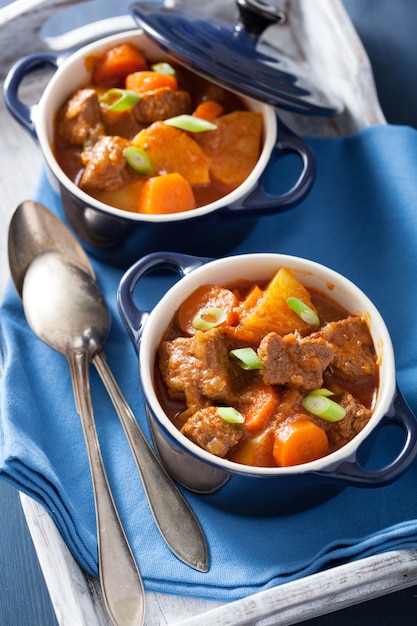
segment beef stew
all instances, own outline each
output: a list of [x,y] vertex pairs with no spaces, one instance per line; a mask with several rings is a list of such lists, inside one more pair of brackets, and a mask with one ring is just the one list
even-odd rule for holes
[[[218,200],[242,184],[256,164],[261,152],[263,135],[263,120],[261,112],[249,111],[238,96],[174,64],[155,63],[147,59],[140,49],[129,43],[114,45],[100,56],[85,60],[91,67],[91,84],[83,85],[69,96],[57,112],[54,124],[53,151],[58,163],[67,176],[84,191],[105,204],[131,212],[173,213],[191,210]],[[126,150],[135,151],[134,157],[130,159]]]
[[365,318],[351,313],[327,295],[316,289],[306,287],[285,266],[266,284],[242,281],[226,286],[204,285],[190,295],[175,313],[159,347],[154,377],[157,395],[164,410],[176,427],[193,442],[212,454],[238,463],[260,467],[278,467],[302,464],[320,458],[337,450],[353,439],[371,418],[378,390],[379,366],[372,338]]

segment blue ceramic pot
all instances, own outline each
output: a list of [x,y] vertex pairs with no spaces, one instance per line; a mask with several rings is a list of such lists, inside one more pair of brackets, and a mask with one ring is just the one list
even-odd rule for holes
[[[256,508],[263,502],[271,503],[271,495],[277,496],[280,510],[284,512],[316,504],[347,485],[362,487],[378,487],[394,481],[407,469],[417,453],[417,422],[396,387],[395,364],[392,343],[384,321],[376,308],[363,292],[347,279],[329,268],[305,259],[279,254],[263,253],[240,255],[214,260],[167,252],[150,254],[133,265],[124,276],[118,289],[118,304],[121,317],[138,355],[140,379],[155,445],[169,472],[184,486],[199,493],[213,493],[228,483],[222,503],[235,509],[241,500],[242,483],[246,494],[252,494],[245,500],[245,506],[256,501]],[[329,295],[348,310],[363,315],[368,320],[380,367],[379,388],[371,419],[355,438],[338,450],[318,460],[297,466],[268,468],[246,466],[217,457],[200,448],[180,433],[163,411],[153,385],[153,372],[158,346],[173,314],[185,298],[201,284],[226,284],[243,278],[249,280],[268,280],[282,266],[289,267],[306,286],[314,287]],[[398,454],[379,469],[367,469],[363,464],[372,449],[376,433],[387,424],[398,426],[400,437]],[[150,273],[163,269],[178,274],[182,277],[169,289],[152,310],[137,304],[137,297]],[[153,289],[147,284],[146,294]]]

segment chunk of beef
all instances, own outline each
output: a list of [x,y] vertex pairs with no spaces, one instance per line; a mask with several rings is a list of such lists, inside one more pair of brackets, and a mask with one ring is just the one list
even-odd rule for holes
[[180,431],[192,441],[205,450],[219,457],[224,457],[228,455],[239,442],[244,433],[244,427],[240,424],[231,424],[222,419],[217,411],[217,407],[211,406],[198,411],[188,419]]
[[127,139],[116,136],[102,136],[98,141],[82,152],[81,157],[85,167],[79,183],[81,188],[101,190],[114,190],[122,188],[124,185],[137,179],[137,174],[129,167],[122,151],[131,144]]
[[57,119],[57,133],[59,138],[63,143],[73,145],[83,146],[87,140],[95,141],[100,135],[104,134],[104,130],[97,93],[94,89],[87,88],[77,91],[58,112]]
[[282,391],[281,398],[277,411],[277,421],[283,421],[294,416],[305,412],[302,406],[302,402],[305,396],[305,393],[294,387],[287,387]]
[[372,410],[359,403],[350,393],[346,392],[332,398],[345,408],[346,414],[344,418],[337,422],[331,423],[325,422],[328,425],[327,432],[332,451],[338,449],[347,443],[361,431],[368,422],[372,415]]
[[200,383],[201,367],[200,363],[192,353],[192,338],[180,337],[171,341],[163,341],[159,350],[159,367],[170,396],[172,399],[183,400],[187,405],[190,414],[209,404],[208,400],[204,398],[200,389]]
[[330,322],[323,327],[319,332],[314,333],[313,337],[321,337],[334,346],[335,350],[335,355],[332,364],[332,368],[337,375],[346,380],[356,380],[377,374],[377,364],[373,342],[367,324],[363,318],[356,316],[352,316],[335,322]]
[[204,395],[214,401],[232,405],[238,400],[244,387],[252,377],[253,372],[244,372],[230,360],[229,353],[235,346],[234,342],[217,327],[205,332],[199,331],[193,336],[193,354],[199,361],[201,366],[200,387]]
[[261,373],[264,383],[274,385],[288,385],[306,390],[312,390],[320,388],[323,383],[323,373],[334,357],[334,350],[330,344],[320,337],[313,338],[309,336],[303,338],[298,334],[292,333],[282,337],[275,333],[268,333],[261,342],[258,349],[258,354],[264,365]]
[[219,329],[214,328],[208,331],[198,331],[192,338],[179,337],[171,341],[162,342],[159,352],[159,367],[170,395],[174,399],[184,400],[189,408],[191,413],[202,407],[215,403],[234,405],[240,398],[243,390],[256,372],[243,372],[240,367],[231,362],[228,352],[236,346],[233,341]]
[[192,109],[191,97],[188,92],[177,90],[172,90],[168,88],[162,88],[144,94],[135,106],[133,111],[139,123],[152,123],[156,121],[163,120],[179,115],[191,113]]
[[193,87],[194,95],[195,99],[197,103],[203,102],[207,100],[217,102],[223,105],[227,101],[228,97],[224,88],[214,83],[208,82],[194,75],[190,78],[192,82],[190,86],[190,91]]
[[137,119],[132,108],[122,111],[102,110],[102,117],[105,127],[107,135],[115,135],[132,140],[144,127]]

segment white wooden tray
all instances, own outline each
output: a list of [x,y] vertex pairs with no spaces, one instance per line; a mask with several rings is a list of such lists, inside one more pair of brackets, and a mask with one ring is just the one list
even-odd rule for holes
[[[288,583],[234,602],[226,603],[147,592],[147,626],[170,625],[185,626],[197,623],[201,626],[289,625],[417,584],[417,549],[406,549],[364,559]],[[371,67],[363,47],[341,3],[337,0],[292,0],[282,3],[289,19],[280,29],[280,45],[299,62],[306,64],[322,86],[334,90],[345,103],[346,113],[334,119],[305,117],[281,112],[281,117],[297,133],[308,136],[336,136],[350,133],[369,125],[386,123],[377,98]],[[110,626],[102,601],[98,581],[84,572],[73,559],[50,517],[35,501],[21,494],[22,505],[60,626]],[[0,36],[7,32],[8,41],[14,41],[14,34],[26,24],[25,49],[8,47],[0,62],[0,72],[2,76],[15,58],[49,47],[63,47],[134,26],[130,18],[125,16],[80,28],[54,40],[46,40],[40,36],[40,27],[48,17],[78,0],[17,0],[0,10]],[[3,137],[0,146],[0,169],[8,182],[0,209],[0,222],[7,224],[14,206],[33,194],[41,166],[41,156],[33,140],[10,117],[0,102],[0,119]],[[0,294],[8,280],[6,247],[7,228],[1,228],[0,236]],[[27,92],[33,96],[39,89],[39,77],[27,86]],[[213,0],[214,11],[218,5],[226,6],[224,0]],[[22,166],[27,173],[24,180],[20,173]],[[33,164],[28,172],[27,163]]]
[[[417,583],[417,549],[407,549],[388,552],[382,555],[370,557],[330,569],[229,603],[223,603],[150,592],[146,592],[146,626],[172,625],[179,626],[237,626],[285,626],[324,614],[333,612],[387,593],[397,591]],[[112,626],[105,613],[98,581],[79,568],[67,548],[51,519],[40,505],[23,494],[21,498],[23,508],[60,626]]]

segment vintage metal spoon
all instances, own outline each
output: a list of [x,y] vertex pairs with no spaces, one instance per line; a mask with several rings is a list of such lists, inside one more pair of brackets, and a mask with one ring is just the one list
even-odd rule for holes
[[[208,550],[204,534],[199,523],[189,505],[156,456],[143,434],[129,406],[123,396],[111,372],[102,349],[97,345],[92,359],[105,385],[118,413],[133,453],[156,524],[167,544],[177,557],[191,567],[203,572],[208,570]],[[92,288],[96,290],[94,271],[84,250],[69,230],[60,220],[41,204],[31,201],[26,201],[17,207],[10,223],[8,249],[11,275],[18,294],[22,297],[22,288],[27,270],[36,258],[46,252],[57,252],[70,264],[89,274],[94,284]],[[71,290],[67,288],[65,293],[69,294]]]
[[89,366],[91,359],[107,336],[109,328],[109,316],[103,298],[91,276],[69,262],[56,251],[38,255],[27,268],[22,287],[22,300],[27,321],[35,334],[47,344],[65,356],[68,360],[77,410],[81,418],[89,460],[95,501],[98,544],[98,555],[100,579],[105,603],[113,623],[117,626],[131,626],[144,623],[145,595],[141,577],[117,512],[111,493],[102,459],[94,421],[89,382]]

